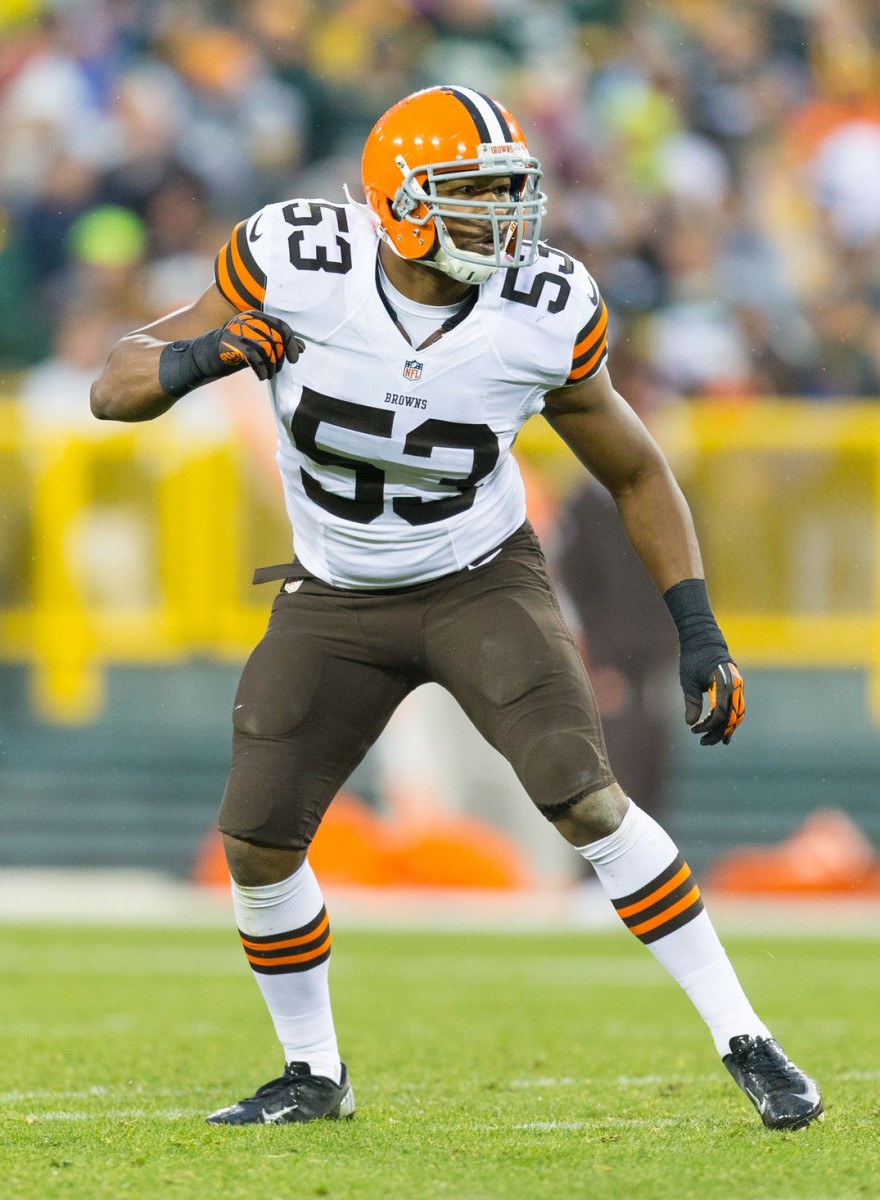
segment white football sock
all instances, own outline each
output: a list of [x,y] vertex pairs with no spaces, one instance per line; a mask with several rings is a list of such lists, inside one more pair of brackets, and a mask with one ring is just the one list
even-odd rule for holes
[[331,937],[321,889],[307,860],[292,876],[275,884],[245,888],[232,881],[233,908],[245,952],[272,1018],[278,1038],[284,1048],[285,1062],[307,1062],[312,1073],[340,1082],[341,1068],[330,1003],[328,980]]
[[706,1023],[720,1055],[728,1054],[730,1038],[743,1034],[766,1037],[771,1036],[750,1005],[703,906],[698,887],[672,840],[657,822],[631,802],[621,824],[613,834],[577,849],[590,863],[623,921],[649,948],[660,963],[683,988]]

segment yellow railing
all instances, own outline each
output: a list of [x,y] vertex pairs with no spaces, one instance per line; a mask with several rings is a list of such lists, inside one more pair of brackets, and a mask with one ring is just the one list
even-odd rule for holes
[[[819,404],[773,400],[729,403],[705,402],[677,406],[665,414],[653,431],[669,457],[694,510],[714,607],[730,644],[740,662],[748,666],[863,669],[868,675],[868,710],[880,724],[880,403]],[[554,459],[554,471],[567,488],[574,478],[571,465],[545,422],[532,422],[520,443],[533,461]]]
[[248,589],[254,561],[285,561],[291,557],[290,536],[278,495],[270,506],[253,486],[248,465],[231,442],[193,441],[162,420],[139,426],[97,426],[97,436],[26,427],[12,404],[0,407],[0,502],[7,553],[0,556],[0,655],[32,664],[34,693],[41,712],[54,721],[86,721],[101,708],[104,665],[173,662],[198,654],[237,660],[257,641],[265,625],[268,606],[265,589]]
[[681,456],[697,514],[706,565],[721,622],[743,659],[758,665],[864,668],[870,679],[870,707],[876,717],[880,711],[880,406],[857,404],[819,406],[788,401],[730,407],[703,405],[694,407],[665,441],[673,457]]
[[[291,544],[280,497],[231,441],[193,441],[166,419],[131,427],[115,425],[74,433],[28,427],[12,402],[0,407],[0,658],[32,665],[35,698],[46,717],[59,721],[86,721],[100,709],[105,665],[174,662],[199,654],[239,662],[262,633],[271,596],[248,585],[253,565],[289,558]],[[675,410],[656,431],[694,507],[715,607],[737,657],[747,665],[862,668],[869,674],[871,711],[880,714],[880,405],[819,406],[776,401],[733,405],[695,404]],[[542,421],[532,421],[518,443],[518,450],[567,486],[578,478],[567,451]]]

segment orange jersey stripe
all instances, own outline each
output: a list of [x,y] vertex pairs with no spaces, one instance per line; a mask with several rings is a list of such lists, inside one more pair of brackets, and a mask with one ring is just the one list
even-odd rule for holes
[[692,890],[684,897],[665,911],[653,918],[635,926],[629,926],[630,931],[636,936],[640,936],[666,923],[696,902],[700,897],[699,887],[695,884]]
[[289,948],[313,941],[325,932],[329,924],[329,914],[325,913],[324,918],[314,930],[298,937],[270,942],[252,942],[241,936],[242,945],[247,949],[258,951],[272,951]]
[[593,355],[588,361],[572,371],[568,377],[566,382],[573,382],[579,380],[589,373],[601,359],[606,350],[606,343],[604,337],[601,344]]
[[586,352],[601,338],[607,328],[608,318],[608,311],[603,301],[603,312],[599,322],[595,328],[579,343],[574,348],[572,357],[574,359]]
[[259,958],[245,952],[249,962],[258,967],[272,967],[302,963],[318,957],[326,952],[330,947],[333,940],[329,932],[323,942],[315,949],[295,955],[280,957],[274,957],[270,959]]
[[673,891],[684,882],[690,872],[688,865],[684,864],[680,870],[668,881],[645,898],[624,908],[616,910],[619,916],[624,919],[648,908]]
[[265,287],[258,283],[253,277],[242,259],[237,242],[239,236],[246,236],[244,229],[246,223],[242,221],[235,228],[229,242],[233,264],[243,285],[251,291],[261,304],[265,301],[266,292]]
[[243,312],[254,307],[249,300],[241,296],[231,278],[228,261],[229,245],[227,244],[219,253],[216,264],[217,281],[223,296]]

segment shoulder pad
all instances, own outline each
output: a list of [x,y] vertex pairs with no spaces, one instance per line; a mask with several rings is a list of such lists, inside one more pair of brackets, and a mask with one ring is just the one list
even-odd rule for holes
[[319,199],[292,199],[268,205],[237,225],[229,240],[219,253],[215,265],[215,281],[221,293],[240,309],[271,307],[293,312],[312,307],[332,292],[340,277],[348,273],[352,266],[351,207]]
[[500,292],[501,299],[522,308],[518,310],[525,315],[531,309],[534,315],[527,319],[534,332],[533,339],[524,338],[519,352],[527,355],[540,370],[545,384],[553,387],[578,382],[599,370],[607,357],[606,337],[607,311],[594,281],[585,266],[561,250],[540,242],[536,261],[531,266],[508,270]]

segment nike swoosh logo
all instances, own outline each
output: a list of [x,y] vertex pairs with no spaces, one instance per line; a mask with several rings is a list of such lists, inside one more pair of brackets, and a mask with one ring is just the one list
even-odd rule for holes
[[501,548],[499,548],[494,551],[476,560],[468,565],[468,570],[473,570],[483,566],[494,559],[501,552]]
[[591,289],[591,299],[593,303],[598,303],[599,295],[597,287],[595,282],[591,276],[588,276]]
[[298,1106],[294,1104],[272,1112],[267,1111],[264,1107],[262,1110],[262,1115],[264,1123],[278,1123],[288,1114],[297,1110]]
[[759,1099],[750,1089],[746,1088],[745,1090],[756,1106],[759,1113],[763,1116],[766,1109],[768,1100],[767,1095]]
[[262,217],[262,213],[259,213],[249,234],[249,241],[254,242],[262,236],[262,233],[257,233],[257,227]]

